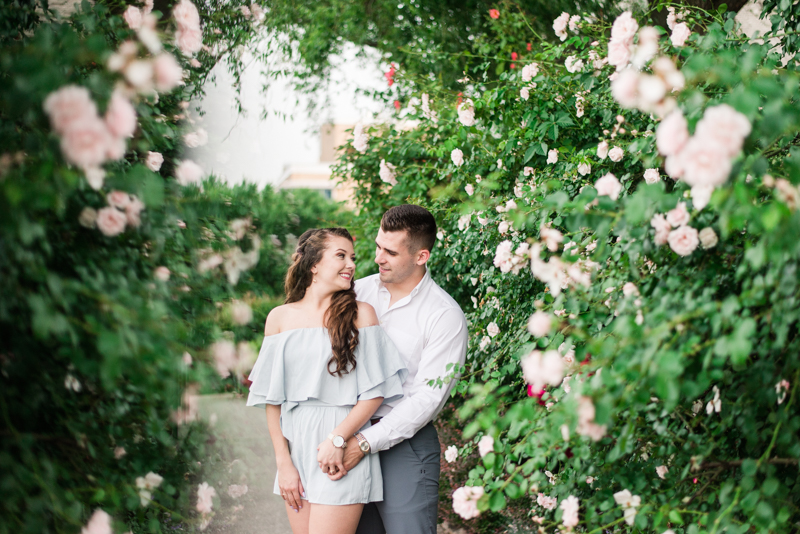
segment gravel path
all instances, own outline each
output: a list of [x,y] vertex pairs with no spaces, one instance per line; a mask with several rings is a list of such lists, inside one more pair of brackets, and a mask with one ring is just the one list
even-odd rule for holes
[[[245,407],[245,398],[235,398],[230,395],[206,395],[200,399],[200,416],[207,420],[217,419],[213,427],[216,439],[226,445],[222,457],[207,459],[211,464],[212,479],[220,480],[212,474],[231,468],[232,459],[237,459],[243,464],[234,467],[247,477],[240,482],[248,485],[248,493],[235,501],[244,508],[236,510],[231,506],[218,511],[206,532],[213,534],[291,534],[282,499],[272,493],[276,470],[272,445],[269,436],[264,410]],[[221,492],[223,488],[218,487],[216,491]]]

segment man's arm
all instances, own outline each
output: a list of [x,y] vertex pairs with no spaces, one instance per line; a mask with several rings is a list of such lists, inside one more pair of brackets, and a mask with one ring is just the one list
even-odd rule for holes
[[410,393],[406,396],[376,425],[361,432],[369,443],[372,453],[388,449],[400,442],[412,437],[435,417],[454,384],[454,380],[440,388],[429,386],[427,381],[447,375],[447,364],[462,365],[465,361],[468,338],[466,322],[460,308],[451,308],[444,311],[433,325],[429,339],[422,352],[420,363]]

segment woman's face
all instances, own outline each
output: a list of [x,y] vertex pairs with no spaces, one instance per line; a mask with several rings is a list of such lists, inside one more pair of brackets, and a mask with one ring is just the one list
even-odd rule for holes
[[323,289],[329,289],[333,292],[350,289],[355,271],[355,257],[353,244],[351,240],[340,236],[329,236],[326,242],[326,248],[323,253],[322,258],[311,270],[316,280],[316,285]]

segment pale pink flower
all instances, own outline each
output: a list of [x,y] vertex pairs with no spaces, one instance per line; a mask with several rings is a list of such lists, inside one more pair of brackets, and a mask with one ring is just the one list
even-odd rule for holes
[[453,511],[466,520],[474,518],[481,514],[477,507],[477,501],[483,496],[484,492],[483,487],[472,487],[466,486],[456,489],[453,495]]
[[134,60],[127,63],[124,69],[123,74],[128,82],[134,87],[143,92],[147,92],[152,89],[153,75],[153,65],[151,61],[145,60]]
[[108,142],[106,148],[106,156],[108,160],[118,160],[123,158],[127,148],[125,140],[122,138],[120,138],[109,135],[108,138]]
[[694,136],[717,141],[726,151],[728,156],[735,156],[741,149],[745,138],[750,134],[752,128],[748,118],[728,105],[723,104],[706,109],[703,118],[699,121]]
[[529,82],[538,74],[539,70],[539,65],[535,62],[528,65],[524,66],[521,73],[522,81]]
[[633,17],[631,11],[625,11],[617,17],[612,26],[611,33],[611,39],[624,42],[630,46],[639,28],[639,25]]
[[687,121],[680,110],[676,110],[665,118],[657,128],[656,133],[656,144],[659,151],[662,155],[669,156],[674,155],[679,153],[689,139],[688,126]]
[[670,232],[668,236],[668,243],[673,251],[682,256],[688,256],[696,249],[699,243],[698,231],[690,226],[683,226]]
[[105,116],[105,122],[110,133],[119,138],[132,137],[137,125],[136,112],[129,100],[118,91],[114,91],[108,105]]
[[234,323],[238,325],[245,325],[251,322],[253,317],[253,313],[251,307],[247,303],[237,300],[231,305],[231,316]]
[[94,228],[97,217],[97,211],[90,207],[85,207],[81,212],[78,219],[80,225],[87,228]]
[[622,286],[623,296],[628,297],[634,295],[639,295],[639,291],[636,285],[631,282],[627,282]]
[[654,27],[650,26],[642,27],[639,33],[638,44],[632,62],[637,68],[641,68],[649,61],[653,58],[658,51],[659,33]]
[[732,166],[727,148],[715,139],[702,136],[695,135],[685,145],[679,156],[680,164],[683,168],[682,180],[691,186],[718,186],[724,184],[728,179]]
[[548,151],[548,155],[547,162],[548,164],[552,164],[557,163],[559,154],[557,149],[552,149]]
[[651,226],[655,229],[655,243],[658,247],[667,243],[669,234],[671,230],[671,226],[662,214],[655,214],[650,222]]
[[365,153],[368,147],[368,141],[369,137],[364,131],[363,125],[361,123],[357,123],[354,128],[353,133],[353,146],[355,150],[361,153]]
[[123,17],[129,28],[136,30],[141,27],[143,18],[142,13],[138,7],[133,6],[129,6],[124,13]]
[[112,237],[118,235],[124,231],[127,221],[126,215],[122,212],[112,207],[106,207],[99,210],[96,222],[97,227],[105,236]]
[[578,15],[573,15],[569,20],[569,29],[574,33],[578,33],[579,27],[580,29],[581,17]]
[[216,492],[213,487],[209,486],[207,482],[203,482],[198,488],[197,502],[196,507],[197,511],[205,515],[211,513],[213,503],[212,499],[216,496]]
[[186,55],[191,55],[201,50],[203,46],[202,43],[202,31],[199,29],[186,29],[184,30],[178,30],[175,34],[175,45]]
[[664,164],[665,171],[667,175],[676,180],[683,176],[685,169],[681,158],[681,154],[677,153],[666,157]]
[[721,403],[720,392],[716,384],[712,389],[714,395],[711,401],[707,402],[706,408],[707,414],[710,415],[715,412],[720,414],[721,410]]
[[111,206],[124,210],[131,202],[130,196],[127,192],[115,190],[106,195],[107,203]]
[[92,167],[84,170],[85,176],[90,186],[95,190],[99,190],[103,187],[106,174],[102,168],[98,167]]
[[705,186],[699,185],[691,188],[692,199],[694,208],[702,210],[709,202],[714,190],[714,186]]
[[173,55],[169,53],[165,52],[158,55],[153,61],[154,85],[156,90],[163,93],[170,91],[182,83],[183,75],[183,70]]
[[609,146],[607,142],[608,141],[602,141],[602,142],[598,144],[597,151],[597,155],[599,159],[603,160],[608,156]]
[[452,445],[446,449],[444,456],[447,462],[450,463],[454,462],[458,457],[458,450],[456,446]]
[[126,455],[127,453],[124,447],[119,446],[114,449],[114,455],[115,459],[120,459]]
[[664,81],[659,76],[649,75],[640,75],[638,82],[639,104],[641,109],[648,111],[654,111],[659,109],[659,105],[663,100],[667,92],[667,87]]
[[623,509],[625,522],[629,525],[633,525],[636,514],[636,508],[641,504],[641,500],[640,496],[632,495],[629,490],[625,489],[613,495],[615,500]]
[[494,438],[485,434],[480,440],[478,444],[478,448],[479,454],[482,457],[486,456],[489,452],[494,452]]
[[500,234],[504,234],[507,233],[510,227],[509,223],[506,221],[501,221],[498,226],[498,230]]
[[523,175],[527,177],[533,175],[535,171],[532,167],[524,167],[523,170]]
[[571,529],[579,524],[579,499],[574,496],[570,496],[561,502],[560,507],[563,511],[562,522],[567,529]]
[[713,228],[709,227],[705,227],[700,231],[698,236],[700,241],[701,246],[705,249],[709,249],[716,246],[718,242],[718,237]]
[[239,9],[242,14],[246,19],[250,19],[252,15],[250,10],[248,6],[239,6]]
[[659,172],[657,168],[650,168],[644,171],[644,177],[646,184],[652,184],[656,183],[660,181],[660,176]]
[[542,493],[538,493],[537,498],[537,504],[542,507],[546,510],[552,510],[556,508],[557,502],[557,497],[550,497],[546,496]]
[[639,103],[639,79],[641,75],[638,71],[629,68],[621,71],[616,79],[611,82],[611,90],[613,98],[624,108],[628,109],[632,109],[637,107]]
[[81,534],[112,534],[111,516],[101,509],[97,509],[93,514],[86,525],[81,530]]
[[457,109],[458,119],[461,124],[467,127],[470,127],[476,124],[475,117],[474,107],[473,103],[471,99],[468,99],[459,105]]
[[239,485],[233,484],[235,485],[229,485],[227,491],[228,494],[231,498],[236,499],[248,493],[248,485]]
[[143,16],[144,15],[145,16],[149,15],[152,11],[154,7],[154,0],[144,0]]
[[550,315],[545,312],[538,310],[532,314],[529,318],[527,326],[529,332],[536,337],[541,337],[545,336],[550,332],[552,324],[552,319]]
[[183,160],[178,166],[175,171],[175,177],[181,185],[200,184],[202,178],[203,172],[202,168],[197,164],[190,160]]
[[141,211],[145,208],[145,204],[140,199],[134,195],[131,195],[130,202],[125,209],[128,225],[132,227],[139,227],[141,223]]
[[577,169],[579,174],[583,176],[584,176],[588,175],[591,171],[591,165],[587,163],[584,162],[579,164]]
[[234,343],[228,340],[220,340],[210,346],[215,362],[215,367],[219,375],[223,378],[230,376],[230,370],[235,369],[238,363],[236,349]]
[[250,10],[252,14],[255,21],[260,23],[265,17],[265,12],[261,6],[255,3],[250,5]]
[[154,277],[157,279],[165,282],[169,280],[170,276],[170,271],[167,267],[163,266],[158,266],[154,271]]
[[611,148],[608,154],[609,158],[614,162],[618,162],[622,160],[624,156],[624,151],[620,146],[616,146]]
[[582,70],[584,66],[584,62],[580,59],[573,56],[568,56],[565,61],[565,67],[568,72],[573,73],[578,72]]
[[656,472],[660,479],[665,479],[665,475],[668,473],[668,469],[665,465],[661,465],[656,467]]
[[533,515],[531,518],[532,521],[538,524],[543,524],[543,523],[545,519],[544,517]]
[[105,123],[96,116],[84,117],[71,123],[61,140],[61,149],[64,156],[67,161],[79,167],[86,169],[98,167],[106,160],[106,153],[111,140]]
[[193,68],[198,68],[202,66],[202,63],[198,60],[195,58],[191,58],[189,61],[190,66],[195,67]]
[[562,12],[560,16],[555,19],[552,26],[555,33],[560,39],[561,41],[565,41],[567,39],[568,35],[566,30],[570,19],[570,15],[566,12]]
[[380,163],[379,174],[380,179],[384,182],[393,186],[397,184],[396,173],[396,168],[394,164],[387,163],[383,158]]
[[491,322],[487,327],[487,332],[490,337],[493,338],[499,334],[500,330],[497,324],[493,322]]
[[595,408],[592,399],[586,396],[580,396],[578,403],[578,423],[576,431],[579,435],[588,436],[594,441],[599,441],[606,434],[606,425],[599,425],[594,421],[595,415]]
[[691,34],[691,32],[687,24],[683,22],[674,25],[670,39],[673,46],[680,47],[684,46],[686,41]]
[[549,226],[542,226],[540,230],[540,237],[545,243],[547,247],[551,252],[555,252],[558,248],[559,244],[563,242],[563,235],[557,230],[553,229]]
[[182,361],[187,367],[192,365],[193,359],[190,353],[186,352],[184,352],[182,356]]
[[465,186],[465,190],[469,196],[472,196],[474,193],[474,187],[472,184],[468,184]]
[[172,15],[180,29],[199,29],[200,25],[200,15],[195,5],[190,0],[182,0],[173,7]]
[[607,60],[608,64],[614,66],[619,70],[620,70],[629,64],[632,54],[630,47],[630,45],[622,41],[612,39],[609,43]]
[[154,172],[158,172],[163,164],[164,159],[162,153],[149,151],[147,157],[145,161],[145,166],[149,169]]
[[780,380],[775,386],[776,393],[778,397],[777,402],[778,405],[782,404],[785,400],[790,387],[790,383],[785,379]]
[[679,202],[675,208],[666,213],[666,218],[667,222],[669,222],[672,227],[677,227],[682,226],[688,224],[690,217],[689,213],[686,209],[686,204],[683,202]]
[[610,173],[608,173],[596,181],[595,186],[598,196],[608,196],[613,200],[617,200],[622,190],[622,185],[616,177],[616,176]]
[[558,386],[562,382],[564,375],[564,362],[561,356],[557,351],[553,350],[547,351],[543,355],[541,351],[535,350],[521,359],[521,365],[525,381],[532,386],[533,390],[539,391],[547,384],[554,386]]
[[529,99],[530,93],[529,89],[528,87],[524,87],[520,89],[520,96],[523,100],[527,101]]
[[463,152],[457,148],[451,151],[451,160],[455,166],[460,167],[464,162]]

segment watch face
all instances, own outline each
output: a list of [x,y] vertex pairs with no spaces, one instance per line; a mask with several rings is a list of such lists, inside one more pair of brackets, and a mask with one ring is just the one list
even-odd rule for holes
[[366,442],[362,442],[359,446],[362,452],[368,452],[370,447],[369,448],[369,444],[365,441]]
[[333,441],[333,445],[336,447],[341,447],[344,443],[344,438],[341,436],[334,436]]

